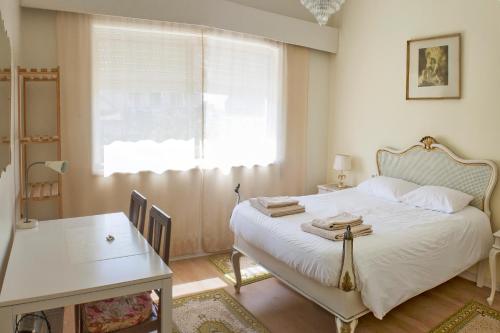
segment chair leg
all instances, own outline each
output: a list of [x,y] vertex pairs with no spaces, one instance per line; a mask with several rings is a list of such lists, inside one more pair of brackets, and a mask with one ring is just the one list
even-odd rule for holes
[[74,305],[74,309],[75,333],[81,333],[82,331],[81,322],[81,318],[80,305],[76,304],[78,305]]
[[231,260],[236,281],[235,287],[235,291],[238,295],[240,293],[240,289],[242,284],[241,274],[240,265],[240,259],[242,255],[238,250],[233,249]]
[[158,301],[158,308],[157,317],[160,321],[162,320],[161,316],[162,302],[161,293],[161,289],[159,294]]

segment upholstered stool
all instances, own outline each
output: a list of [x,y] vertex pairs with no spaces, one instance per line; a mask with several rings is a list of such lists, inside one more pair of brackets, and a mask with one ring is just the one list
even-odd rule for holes
[[149,292],[128,296],[112,298],[101,301],[84,304],[82,307],[82,317],[84,325],[84,332],[95,333],[107,333],[131,327],[139,324],[150,319],[152,312],[152,299]]

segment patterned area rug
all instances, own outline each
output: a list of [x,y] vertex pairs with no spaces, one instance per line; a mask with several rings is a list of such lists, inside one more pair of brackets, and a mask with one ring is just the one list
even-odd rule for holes
[[471,301],[453,315],[429,333],[496,333],[500,332],[500,312],[497,311],[487,306],[474,301]]
[[173,300],[173,311],[174,333],[270,333],[255,317],[224,290],[221,289],[178,298]]
[[[269,272],[259,265],[258,265],[245,256],[241,256],[240,263],[242,278],[242,285],[245,285],[263,280],[272,277],[272,276]],[[225,278],[234,284],[236,282],[235,277],[232,266],[230,253],[224,253],[226,254],[221,254],[210,256],[209,259],[224,275]]]

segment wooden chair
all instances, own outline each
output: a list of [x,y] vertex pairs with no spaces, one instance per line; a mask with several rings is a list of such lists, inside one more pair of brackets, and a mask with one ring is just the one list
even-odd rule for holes
[[148,235],[147,239],[149,243],[153,248],[162,258],[164,262],[168,265],[169,263],[170,249],[171,227],[171,218],[167,214],[157,207],[158,206],[153,205],[150,210],[149,219],[148,231]]
[[[165,263],[168,265],[170,253],[171,233],[171,218],[154,204],[150,210],[147,240],[157,254],[161,256]],[[160,332],[160,323],[161,318],[159,316],[161,304],[161,299],[159,290],[153,290],[154,294],[148,295],[152,300],[152,313],[149,319],[133,326],[113,331],[119,333],[148,333],[154,331]],[[76,329],[76,333],[87,333],[84,327],[83,321],[81,320],[84,308],[80,305],[76,307],[76,314],[75,321],[77,322]],[[133,301],[134,297],[143,297],[145,293],[140,295],[126,296],[117,299],[122,300],[126,303]],[[104,305],[111,300],[105,300],[101,305]]]
[[141,234],[144,234],[145,219],[147,207],[147,199],[141,194],[137,190],[133,190],[131,194],[130,204],[129,211],[129,219],[133,224],[137,228]]

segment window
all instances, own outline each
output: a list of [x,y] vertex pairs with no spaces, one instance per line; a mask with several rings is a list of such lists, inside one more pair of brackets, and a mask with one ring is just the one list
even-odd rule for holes
[[225,167],[274,163],[278,158],[280,131],[282,83],[282,47],[280,43],[238,34],[184,25],[148,21],[97,17],[92,24],[92,79],[93,163],[94,173],[108,175],[118,172],[133,173],[143,171],[163,172],[167,170],[183,170],[195,167]]

